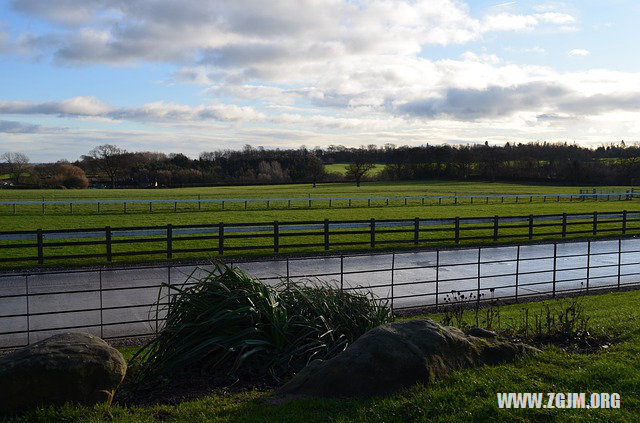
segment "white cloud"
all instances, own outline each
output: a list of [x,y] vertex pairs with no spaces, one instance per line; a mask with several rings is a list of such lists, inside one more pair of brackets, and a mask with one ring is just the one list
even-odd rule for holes
[[569,57],[570,56],[575,57],[577,56],[582,57],[590,55],[590,53],[588,50],[584,49],[573,49],[568,52]]

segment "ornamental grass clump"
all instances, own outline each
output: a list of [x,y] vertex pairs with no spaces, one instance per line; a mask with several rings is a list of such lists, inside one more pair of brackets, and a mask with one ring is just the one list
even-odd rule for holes
[[392,316],[386,305],[372,295],[337,290],[327,283],[319,281],[292,282],[284,281],[275,286],[267,286],[238,269],[216,263],[214,270],[197,280],[192,273],[183,286],[170,286],[169,300],[165,306],[158,305],[156,313],[166,312],[166,323],[158,335],[139,351],[134,358],[135,365],[132,381],[136,383],[180,371],[198,371],[243,378],[267,376],[277,380],[300,370],[311,360],[316,358],[327,359],[342,351],[363,333],[376,326],[390,321]]

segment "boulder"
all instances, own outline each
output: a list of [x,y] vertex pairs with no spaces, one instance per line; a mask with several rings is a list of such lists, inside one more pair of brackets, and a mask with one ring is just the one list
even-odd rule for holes
[[368,397],[387,395],[419,383],[432,383],[445,377],[453,370],[489,364],[505,363],[524,355],[538,350],[525,344],[503,341],[497,338],[493,332],[482,330],[471,330],[476,336],[466,334],[457,328],[441,326],[430,319],[421,319],[387,324],[374,328],[363,335],[344,351],[328,361],[315,360],[274,393],[273,400],[278,401],[303,397],[340,398]]
[[86,333],[64,333],[56,335],[14,352],[0,357],[0,414],[10,414],[38,406],[59,405],[69,402],[86,405],[112,402],[115,391],[124,378],[127,366],[120,352],[113,348],[100,338]]

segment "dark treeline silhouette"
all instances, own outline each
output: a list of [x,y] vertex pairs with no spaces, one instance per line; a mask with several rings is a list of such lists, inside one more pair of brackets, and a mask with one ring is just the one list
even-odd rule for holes
[[[380,147],[373,145],[357,148],[331,145],[327,148],[268,149],[246,146],[241,150],[220,150],[201,153],[196,160],[181,154],[168,154],[153,152],[128,152],[111,145],[98,146],[73,164],[84,171],[94,187],[174,187],[211,185],[293,183],[311,183],[348,180],[357,182],[371,180],[370,170],[372,163],[384,168],[374,178],[380,180],[446,179],[469,180],[538,182],[586,185],[637,184],[640,180],[640,145],[626,146],[624,142],[593,148],[588,148],[566,143],[526,143],[495,146],[484,144],[453,146],[449,145],[397,146],[389,144]],[[345,163],[346,171],[333,173],[325,171],[325,164]],[[64,175],[48,178],[52,181],[73,181]],[[70,168],[58,166],[54,169],[68,173]]]

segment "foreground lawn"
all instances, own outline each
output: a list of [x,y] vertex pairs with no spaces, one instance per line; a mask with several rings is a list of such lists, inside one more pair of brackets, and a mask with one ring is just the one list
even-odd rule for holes
[[[585,297],[583,303],[594,327],[598,330],[616,335],[618,343],[605,350],[588,354],[574,354],[551,348],[537,355],[510,364],[455,372],[446,379],[431,386],[416,386],[389,397],[357,401],[302,400],[274,406],[263,401],[268,393],[251,392],[231,395],[212,394],[198,400],[185,402],[177,406],[166,405],[125,407],[118,405],[87,408],[68,406],[57,409],[40,409],[12,421],[87,421],[173,421],[268,422],[329,421],[342,422],[361,421],[365,422],[414,421],[585,421],[639,421],[640,415],[640,290]],[[569,409],[497,409],[496,392],[584,392],[588,395],[593,392],[620,393],[622,408],[605,410]],[[502,319],[517,318],[525,306],[532,313],[542,307],[542,302],[501,307]],[[126,349],[124,353],[130,357],[132,350]],[[437,322],[442,316],[431,315]]]

